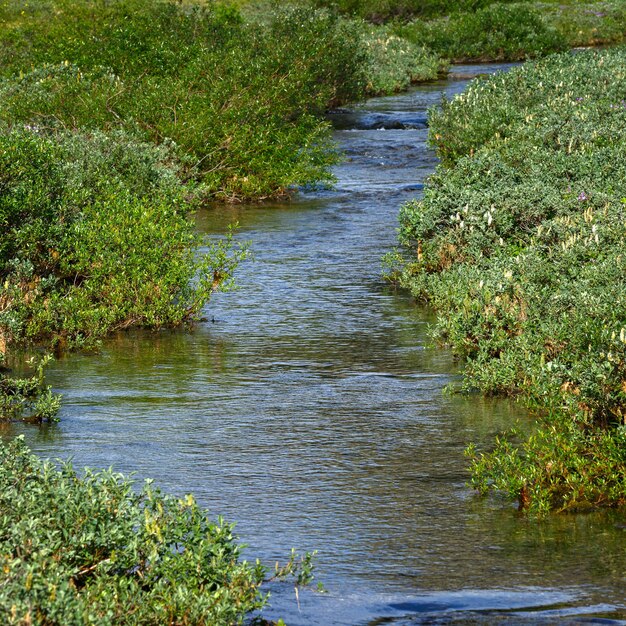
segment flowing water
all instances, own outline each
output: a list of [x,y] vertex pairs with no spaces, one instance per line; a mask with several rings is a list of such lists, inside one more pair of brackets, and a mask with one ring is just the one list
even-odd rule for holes
[[291,547],[319,551],[316,573],[328,593],[302,592],[299,608],[292,587],[274,584],[267,619],[285,618],[290,625],[489,623],[626,623],[624,517],[619,512],[559,517],[539,523],[523,520],[506,501],[476,499],[468,488],[463,448],[471,441],[487,443],[516,420],[529,421],[523,410],[509,403],[443,394],[445,386],[458,380],[458,367],[449,353],[428,346],[429,313],[384,285],[380,277],[380,257],[394,246],[398,206],[417,194],[437,162],[426,146],[426,108],[463,89],[467,81],[456,79],[421,86],[403,95],[375,100],[331,116],[347,160],[335,169],[338,181],[334,190],[301,193],[293,202],[270,207],[216,207],[198,216],[198,227],[213,236],[224,232],[227,224],[238,219],[241,237],[250,241],[255,258],[238,272],[239,291],[216,297],[207,308],[207,320],[191,332],[123,334],[106,343],[101,355],[65,357],[50,369],[49,380],[65,397],[60,423],[39,430],[15,425],[9,434],[24,433],[32,449],[47,457],[73,457],[76,465],[107,466],[155,479],[167,492],[192,493],[215,514],[238,522],[237,533],[249,547],[246,553],[269,562],[285,559]]

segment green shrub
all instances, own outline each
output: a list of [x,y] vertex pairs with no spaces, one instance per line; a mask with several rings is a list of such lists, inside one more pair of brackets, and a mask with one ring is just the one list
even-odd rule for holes
[[517,499],[521,507],[536,516],[545,515],[551,511],[582,511],[604,506],[626,505],[626,430],[622,429],[614,433],[595,429],[584,429],[567,417],[560,415],[543,421],[541,427],[527,439],[515,432],[497,439],[495,449],[488,454],[478,454],[473,446],[469,448],[468,455],[472,460],[472,485],[484,494],[493,489],[507,493],[511,499]]
[[197,257],[196,250],[202,242],[189,218],[191,189],[179,183],[170,150],[140,143],[120,132],[83,134],[63,133],[48,135],[33,127],[0,131],[0,220],[5,234],[0,247],[0,332],[3,343],[37,342],[59,350],[68,347],[89,347],[112,330],[136,326],[155,328],[177,325],[194,318],[213,290],[229,279],[242,251],[229,252],[229,242],[218,244],[203,257]]
[[433,21],[416,21],[396,28],[397,33],[413,42],[427,47],[443,57],[459,61],[479,61],[483,60],[500,61],[512,61],[545,55],[549,53],[567,49],[567,41],[556,29],[546,24],[538,11],[528,4],[507,5],[497,3],[476,11],[460,13]]
[[[402,241],[416,255],[399,264],[397,278],[418,297],[430,301],[439,313],[434,335],[438,341],[448,344],[467,359],[465,385],[487,393],[518,395],[550,417],[535,437],[517,448],[505,440],[487,457],[475,457],[476,485],[506,489],[534,512],[543,512],[547,506],[563,509],[597,505],[620,505],[626,502],[623,482],[614,479],[625,474],[624,455],[606,451],[618,450],[626,422],[626,264],[623,252],[626,235],[626,108],[622,98],[626,85],[625,50],[558,56],[473,83],[468,91],[431,113],[431,138],[445,163],[431,179],[422,201],[407,204],[401,211]],[[594,459],[588,471],[581,471],[586,459]]]
[[535,5],[546,23],[561,33],[571,47],[613,44],[623,42],[626,38],[626,7],[622,1],[611,1],[607,2],[578,2],[566,5],[559,3],[539,3]]
[[387,21],[393,18],[407,19],[417,16],[427,18],[437,17],[462,12],[472,12],[491,4],[492,0],[313,0],[314,4],[319,7],[331,8],[343,14],[361,17],[373,22]]
[[57,394],[53,394],[50,387],[45,385],[43,381],[43,371],[50,358],[49,356],[39,360],[30,360],[29,365],[36,370],[31,376],[10,376],[8,370],[6,372],[3,364],[4,354],[0,350],[0,421],[13,421],[20,420],[32,423],[41,423],[45,421],[55,421],[60,405],[60,398]]
[[263,567],[240,561],[240,547],[234,542],[232,526],[222,521],[212,522],[190,495],[180,499],[162,494],[148,482],[139,493],[134,493],[132,483],[111,471],[87,471],[80,477],[68,462],[58,466],[38,460],[18,438],[9,444],[0,444],[0,565],[3,573],[0,588],[0,617],[2,623],[11,625],[42,624],[66,626],[84,624],[185,624],[228,625],[242,622],[246,614],[263,606],[266,600],[259,588],[265,574]]
[[436,79],[446,71],[447,65],[435,54],[423,47],[409,42],[405,39],[394,34],[389,27],[375,27],[364,24],[363,28],[362,39],[366,54],[366,68],[365,72],[367,83],[366,90],[368,94],[374,95],[394,93],[406,89],[413,83]]
[[[613,132],[622,133],[620,114],[622,110],[623,84],[626,74],[622,61],[623,51],[619,49],[605,54],[580,53],[572,60],[570,54],[558,55],[544,61],[516,68],[508,74],[500,73],[492,78],[473,81],[469,89],[463,94],[451,101],[444,101],[440,111],[430,111],[431,142],[446,165],[453,164],[462,156],[471,154],[491,141],[512,143],[515,136],[532,133],[531,141],[538,142],[541,135],[546,134],[543,143],[559,148],[558,140],[569,142],[563,149],[571,151],[602,133],[602,142],[608,141]],[[544,132],[545,125],[552,125],[559,131]],[[601,120],[605,110],[609,115]]]
[[326,107],[362,97],[365,86],[363,50],[353,24],[322,11],[299,8],[275,10],[263,24],[244,24],[238,13],[217,3],[208,8],[187,8],[173,3],[118,0],[94,8],[91,2],[57,0],[52,17],[43,9],[12,27],[0,29],[0,58],[6,79],[0,87],[1,118],[7,122],[68,129],[123,129],[153,143],[174,142],[176,154],[187,163],[186,175],[203,179],[206,194],[228,199],[259,198],[283,194],[292,187],[329,179],[329,166],[338,159],[330,138],[330,127],[320,116]]

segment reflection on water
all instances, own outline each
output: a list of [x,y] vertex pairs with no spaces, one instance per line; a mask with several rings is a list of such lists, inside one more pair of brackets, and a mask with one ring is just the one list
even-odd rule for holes
[[336,170],[338,182],[335,190],[304,194],[292,203],[271,207],[215,207],[198,215],[198,228],[212,235],[222,233],[230,222],[239,220],[241,237],[250,240],[256,259],[240,269],[239,290],[216,298],[207,309],[207,320],[189,332],[131,333],[112,338],[99,356],[74,355],[54,364],[49,381],[66,396],[60,424],[38,430],[13,425],[6,434],[24,433],[30,446],[43,456],[74,457],[76,465],[104,466],[155,478],[166,491],[191,492],[213,511],[238,522],[238,534],[250,547],[248,552],[269,562],[284,558],[291,547],[319,551],[318,577],[324,581],[329,594],[302,593],[299,611],[291,588],[275,585],[269,617],[285,616],[292,625],[540,622],[624,619],[624,518],[618,512],[557,518],[538,524],[519,518],[510,504],[476,500],[465,485],[467,478],[463,449],[470,440],[487,442],[517,419],[529,422],[524,412],[511,403],[445,395],[442,390],[459,376],[450,353],[428,347],[428,313],[381,283],[379,258],[394,246],[396,214],[400,203],[416,194],[436,162],[425,146],[425,110],[447,93],[462,90],[464,82],[433,83],[397,97],[374,100],[352,111],[333,114],[347,159]]

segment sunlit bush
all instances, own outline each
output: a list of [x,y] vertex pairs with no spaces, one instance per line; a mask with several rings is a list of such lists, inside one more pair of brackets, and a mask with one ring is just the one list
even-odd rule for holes
[[547,24],[532,4],[520,4],[510,5],[495,3],[474,12],[465,12],[430,21],[419,20],[396,27],[396,32],[413,42],[427,47],[443,57],[460,61],[479,60],[504,61],[513,61],[542,56],[553,52],[565,50],[568,46],[567,39],[553,27]]
[[387,27],[373,27],[364,23],[361,36],[365,51],[366,65],[365,73],[367,82],[366,90],[368,94],[376,95],[393,93],[407,88],[413,83],[436,79],[445,73],[447,66],[435,53],[394,34],[392,29]]
[[[623,481],[614,478],[625,475],[624,455],[618,451],[626,423],[626,192],[626,107],[622,96],[626,87],[626,51],[560,56],[473,83],[468,91],[431,113],[431,139],[446,163],[433,176],[422,200],[406,204],[401,213],[401,238],[412,254],[401,264],[396,277],[419,297],[430,301],[439,313],[434,335],[467,359],[466,386],[494,394],[521,395],[548,420],[535,437],[513,454],[510,443],[500,444],[495,453],[476,462],[477,484],[507,489],[534,511],[626,503]],[[585,459],[605,459],[598,465],[594,460],[584,472]]]
[[0,620],[6,625],[44,624],[69,626],[87,624],[200,624],[222,626],[241,623],[246,614],[263,606],[265,598],[258,589],[265,575],[264,568],[240,561],[240,549],[234,540],[232,526],[220,520],[214,523],[189,495],[181,499],[162,494],[148,482],[139,493],[134,492],[130,481],[111,471],[88,471],[80,477],[68,462],[59,466],[36,459],[19,439],[9,444],[0,444],[0,561],[3,574],[0,589]]
[[246,24],[235,10],[216,3],[206,8],[181,6],[174,3],[118,0],[94,8],[91,2],[57,0],[51,13],[43,9],[0,31],[2,72],[6,78],[0,86],[0,117],[8,122],[69,129],[124,129],[157,144],[173,140],[175,153],[186,162],[186,175],[202,180],[207,194],[228,199],[259,198],[283,194],[292,187],[329,179],[329,166],[338,158],[330,139],[330,126],[320,118],[326,107],[362,97],[365,86],[363,50],[353,24],[322,11],[295,8],[273,11],[262,24]]
[[33,342],[57,349],[68,347],[89,347],[112,330],[136,326],[154,328],[177,325],[194,317],[216,287],[229,278],[242,251],[230,253],[227,244],[218,244],[206,257],[198,257],[195,250],[202,242],[189,218],[191,189],[179,183],[169,150],[137,142],[120,132],[83,134],[63,133],[48,135],[33,127],[0,131],[0,222],[4,226],[0,249],[0,333],[4,344]]

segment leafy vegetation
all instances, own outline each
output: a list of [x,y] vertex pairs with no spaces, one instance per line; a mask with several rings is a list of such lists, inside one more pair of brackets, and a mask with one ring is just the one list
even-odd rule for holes
[[[259,587],[269,573],[258,562],[254,565],[240,560],[240,549],[233,536],[233,526],[220,519],[215,524],[189,495],[181,499],[163,494],[148,481],[139,493],[133,492],[133,484],[118,473],[86,469],[80,477],[68,462],[59,466],[37,459],[19,438],[8,444],[0,443],[0,563],[3,573],[0,589],[0,620],[7,625],[46,624],[51,625],[166,624],[179,625],[190,624],[224,626],[241,623],[247,614],[263,607],[267,599]],[[273,577],[294,576],[298,585],[311,579],[311,554],[299,559],[293,553],[290,561],[276,571]]]
[[401,212],[401,240],[411,253],[396,269],[396,278],[418,297],[430,301],[438,312],[435,339],[450,345],[467,360],[466,386],[492,394],[522,395],[544,420],[535,435],[518,445],[503,437],[490,455],[474,455],[475,484],[482,490],[499,487],[516,496],[522,506],[537,512],[626,503],[626,293],[624,248],[626,216],[626,107],[623,96],[626,85],[626,51],[619,49],[608,52],[560,55],[473,83],[467,92],[430,113],[431,139],[444,163],[430,181],[423,200],[408,203]]
[[417,21],[401,26],[396,29],[399,34],[413,42],[419,42],[441,56],[455,61],[520,60],[532,57],[543,56],[552,52],[563,51],[569,47],[569,41],[556,28],[545,23],[541,15],[532,5],[524,4],[508,5],[497,3],[470,13],[462,13],[430,21]]
[[178,325],[195,317],[212,292],[230,279],[242,251],[223,241],[201,258],[194,251],[202,242],[188,217],[190,189],[180,183],[168,149],[140,143],[120,132],[83,134],[71,133],[46,134],[31,126],[0,132],[0,220],[4,233],[0,247],[0,331],[4,344],[37,343],[56,350],[93,347],[99,339],[114,330],[135,326],[154,328]]
[[340,18],[336,13],[353,14],[355,8],[332,3],[332,11],[312,9],[305,0],[280,8],[245,2],[247,20],[233,4],[127,0],[116,0],[95,6],[87,0],[22,0],[0,5],[0,120],[36,126],[42,130],[124,130],[143,142],[170,143],[186,180],[201,180],[203,195],[226,200],[257,199],[283,195],[296,186],[330,180],[329,167],[339,158],[330,140],[330,128],[321,115],[327,108],[364,97],[406,88],[412,82],[436,78],[447,65],[440,59],[519,59],[563,49],[586,38],[591,42],[618,40],[624,33],[622,8],[604,3],[600,10],[589,10],[578,4],[564,12],[550,4],[493,4],[485,2],[434,2],[430,10],[424,2],[392,3],[385,9],[358,3],[362,15],[420,14],[453,16],[426,22],[420,20],[404,25],[375,27],[357,19]]
[[122,129],[156,145],[169,141],[185,166],[185,176],[202,180],[205,194],[226,199],[260,198],[284,194],[290,187],[329,179],[328,166],[337,160],[328,126],[320,117],[328,106],[363,96],[364,83],[361,46],[353,24],[320,11],[292,8],[273,12],[263,26],[244,23],[238,12],[218,3],[206,8],[195,6],[186,8],[174,3],[118,0],[95,7],[88,1],[55,0],[51,3],[37,4],[29,19],[21,18],[0,31],[0,67],[7,78],[0,87],[1,118],[8,123],[22,122],[46,129]]
[[[139,142],[122,131],[67,132],[46,133],[34,125],[0,129],[0,224],[3,234],[0,244],[0,361],[14,350],[35,345],[57,352],[97,347],[100,340],[113,331],[133,326],[156,329],[194,321],[214,290],[228,288],[237,265],[247,253],[229,237],[210,246],[204,256],[196,251],[204,242],[196,232],[189,215],[193,205],[193,187],[181,183],[171,149]],[[60,401],[43,382],[43,369],[48,359],[38,360],[34,374],[15,375],[0,364],[0,419],[39,422],[55,419]]]
[[365,52],[365,70],[366,84],[365,89],[368,95],[389,94],[407,89],[411,84],[436,79],[447,71],[447,63],[440,58],[436,53],[421,45],[412,43],[405,38],[395,34],[391,28],[382,26],[376,27],[363,23],[361,36]]
[[315,6],[330,7],[346,15],[357,16],[364,18],[376,23],[384,22],[394,18],[406,20],[417,17],[424,19],[432,18],[462,12],[471,13],[492,4],[492,0],[313,0]]
[[554,27],[567,41],[571,47],[615,44],[626,40],[626,7],[623,2],[612,0],[596,2],[554,3],[539,2],[536,7],[546,23]]
[[570,47],[618,43],[626,38],[626,9],[620,0],[501,0],[497,2],[489,0],[312,0],[317,7],[324,6],[348,16],[357,16],[377,24],[393,22],[396,34],[449,59],[512,60],[538,56],[563,49],[565,44]]
[[58,394],[54,394],[49,386],[45,385],[43,371],[51,356],[37,360],[33,358],[29,360],[28,365],[35,371],[29,376],[17,377],[8,375],[9,371],[3,364],[4,354],[0,351],[0,420],[23,421],[31,423],[38,423],[55,421],[60,407],[60,398]]

